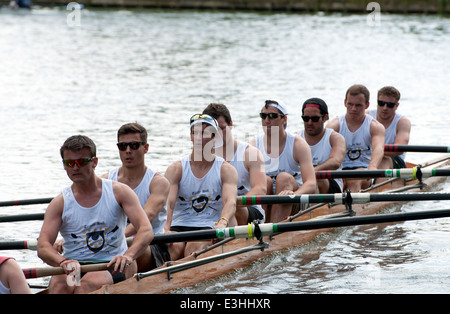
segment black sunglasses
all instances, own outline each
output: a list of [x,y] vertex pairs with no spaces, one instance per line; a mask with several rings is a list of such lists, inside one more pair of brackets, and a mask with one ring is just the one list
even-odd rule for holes
[[132,141],[134,142],[121,142],[117,143],[117,146],[120,151],[125,151],[129,145],[130,149],[135,150],[139,149],[140,145],[145,145],[145,142],[138,142]]
[[387,102],[379,100],[378,99],[378,104],[380,107],[384,107],[382,106],[387,105],[388,108],[394,108],[397,104],[398,103],[391,102]]
[[265,120],[268,116],[270,120],[278,118],[280,116],[281,118],[285,116],[283,114],[275,113],[262,113],[261,111],[260,115],[261,119]]
[[301,116],[304,122],[309,122],[309,120],[312,120],[313,122],[317,122],[324,116],[307,116],[303,115]]

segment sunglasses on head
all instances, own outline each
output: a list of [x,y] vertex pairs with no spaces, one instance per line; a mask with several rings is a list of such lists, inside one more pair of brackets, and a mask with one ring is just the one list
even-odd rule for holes
[[258,115],[260,115],[261,119],[265,120],[268,116],[270,120],[278,118],[280,115],[280,117],[284,117],[284,115],[283,114],[275,113],[262,113],[262,112]]
[[389,102],[378,100],[378,104],[380,107],[384,107],[382,106],[387,105],[388,108],[394,108],[397,104],[398,103],[390,102]]
[[93,161],[95,157],[91,157],[93,158],[88,158],[70,159],[63,159],[63,164],[68,167],[73,168],[76,164],[79,168],[80,167],[86,166],[89,162]]
[[142,142],[138,142],[134,141],[132,142],[121,142],[117,143],[117,147],[118,147],[120,151],[125,151],[129,145],[130,149],[135,150],[139,149],[139,148],[141,144],[143,145],[146,143]]
[[317,122],[324,116],[307,116],[303,115],[301,116],[304,122],[309,122],[309,120],[312,120],[312,122]]
[[211,116],[207,114],[194,114],[190,119],[190,124],[197,120],[203,119],[201,120],[207,120],[214,121],[215,125],[215,119]]

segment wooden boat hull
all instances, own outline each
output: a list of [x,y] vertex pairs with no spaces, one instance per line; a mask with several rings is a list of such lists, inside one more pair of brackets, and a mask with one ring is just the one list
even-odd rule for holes
[[[334,230],[332,229],[318,229],[314,230],[291,232],[279,234],[271,238],[267,237],[261,240],[268,243],[268,247],[251,251],[228,258],[206,264],[175,273],[164,272],[141,279],[131,278],[117,284],[104,286],[93,293],[126,294],[161,294],[168,293],[175,289],[189,287],[199,283],[225,275],[235,270],[246,267],[255,261],[271,254],[290,248],[310,242],[320,234]],[[235,239],[223,245],[198,256],[197,260],[255,245],[260,242],[255,239]],[[364,204],[354,204],[352,208],[358,216],[375,214],[391,206],[400,204],[401,202],[375,202]],[[329,206],[324,205],[309,213],[303,214],[292,221],[299,221],[306,220],[320,216],[341,213],[347,210],[344,205]],[[387,192],[402,187],[417,184],[417,180],[406,182],[402,178],[378,188],[366,191],[370,193]],[[427,185],[425,189],[417,188],[410,189],[407,193],[426,191],[437,184],[444,181],[446,177],[430,177],[422,181]],[[431,168],[442,168],[449,164],[450,155],[429,162]],[[190,256],[181,260],[170,263],[174,265],[196,260],[195,256]],[[160,269],[167,268],[167,264],[160,267]]]

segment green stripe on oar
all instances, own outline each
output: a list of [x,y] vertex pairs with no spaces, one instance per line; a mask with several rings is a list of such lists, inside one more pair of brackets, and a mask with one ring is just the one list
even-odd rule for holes
[[393,177],[409,179],[418,179],[419,170],[422,177],[423,178],[439,176],[450,176],[450,169],[432,169],[413,167],[415,168],[391,169],[367,170],[336,170],[332,171],[330,170],[316,171],[315,174],[317,179],[323,179],[346,178],[379,178],[384,177],[391,178]]
[[[330,203],[345,204],[346,200],[351,197],[352,204],[361,204],[369,202],[379,202],[402,201],[416,201],[439,200],[450,200],[450,193],[432,193],[422,192],[420,193],[351,193],[350,196],[346,193],[326,194],[314,194],[292,195],[262,195],[258,196],[258,204],[287,204],[302,203],[300,204],[309,203]],[[242,202],[242,197],[237,197],[237,205],[247,205]]]

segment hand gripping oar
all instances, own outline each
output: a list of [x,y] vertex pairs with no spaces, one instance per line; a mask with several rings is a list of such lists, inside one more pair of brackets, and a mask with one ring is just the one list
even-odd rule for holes
[[[65,274],[63,267],[39,267],[35,268],[30,268],[22,269],[24,274],[27,279],[58,275]],[[95,271],[99,271],[108,270],[107,263],[101,263],[97,264],[93,264],[85,265],[80,266],[80,273],[90,272]]]

